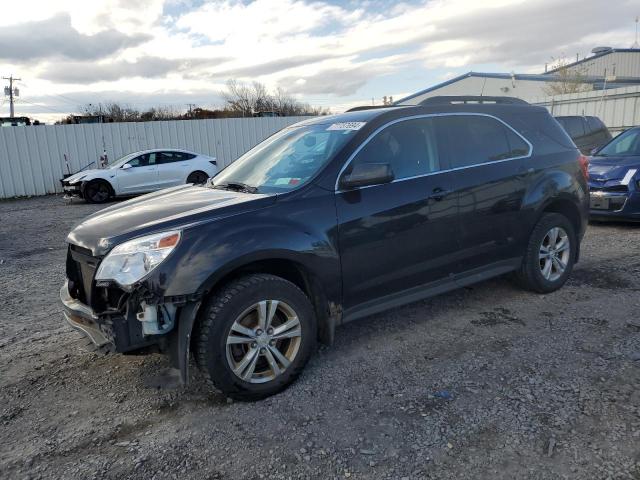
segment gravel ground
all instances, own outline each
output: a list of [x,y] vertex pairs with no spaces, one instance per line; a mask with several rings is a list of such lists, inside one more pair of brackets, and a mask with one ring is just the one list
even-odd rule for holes
[[125,478],[190,479],[329,478],[581,479],[640,478],[640,226],[591,224],[583,245],[583,259],[562,291],[544,296],[521,291],[505,279],[497,279],[339,327],[334,347],[321,347],[297,383],[283,393],[258,403],[233,403],[204,387],[194,368],[192,385],[171,390],[154,387],[156,375],[168,366],[163,356],[99,355],[88,351],[80,334],[63,324],[57,295],[64,278],[65,236],[77,220],[99,208],[81,203],[67,204],[59,196],[0,202],[0,478]]

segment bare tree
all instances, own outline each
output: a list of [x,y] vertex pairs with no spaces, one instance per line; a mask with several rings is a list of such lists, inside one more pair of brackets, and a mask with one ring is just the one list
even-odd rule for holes
[[563,59],[553,59],[554,63],[551,66],[552,73],[551,74],[556,80],[546,85],[543,90],[547,95],[551,96],[563,94],[583,92],[591,90],[591,86],[586,80],[586,75],[584,67],[580,66],[570,66],[569,62]]
[[234,79],[230,79],[227,83],[227,90],[221,93],[226,102],[229,109],[237,112],[241,112],[244,116],[251,116],[253,112],[258,111],[258,106],[263,106],[268,96],[266,89],[263,85],[258,82],[254,82],[250,85],[238,81]]
[[278,115],[282,116],[305,115],[323,115],[329,112],[320,108],[314,108],[307,104],[299,102],[282,88],[278,87],[272,95],[264,85],[258,82],[247,84],[232,79],[227,82],[227,90],[220,93],[226,102],[226,109],[234,112],[238,112],[245,116],[251,116],[263,112],[273,112]]

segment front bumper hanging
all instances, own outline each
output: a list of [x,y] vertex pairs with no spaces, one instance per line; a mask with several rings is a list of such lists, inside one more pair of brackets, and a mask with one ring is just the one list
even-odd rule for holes
[[63,312],[65,319],[69,325],[83,333],[98,347],[102,347],[111,343],[102,331],[98,322],[98,317],[90,307],[71,297],[68,287],[68,281],[66,281],[60,291],[60,297],[63,307]]

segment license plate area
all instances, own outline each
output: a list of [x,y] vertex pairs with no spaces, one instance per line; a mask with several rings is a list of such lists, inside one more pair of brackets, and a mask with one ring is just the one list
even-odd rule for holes
[[610,205],[610,199],[601,195],[590,195],[590,208],[598,210],[608,210]]

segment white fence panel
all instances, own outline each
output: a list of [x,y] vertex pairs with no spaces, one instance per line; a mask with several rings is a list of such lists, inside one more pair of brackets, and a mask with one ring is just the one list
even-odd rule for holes
[[75,125],[61,125],[0,128],[0,198],[54,193],[62,191],[59,180],[67,172],[64,159],[66,153],[72,173],[97,160],[105,148],[111,161],[131,152],[154,148],[181,148],[217,157],[219,167],[226,166],[266,137],[287,126],[310,117],[265,117],[261,118],[247,118],[99,124]]
[[591,115],[600,117],[614,135],[626,129],[640,124],[640,86],[629,86],[620,88],[560,95],[552,97],[529,99],[531,103],[544,106],[555,116],[572,115]]

